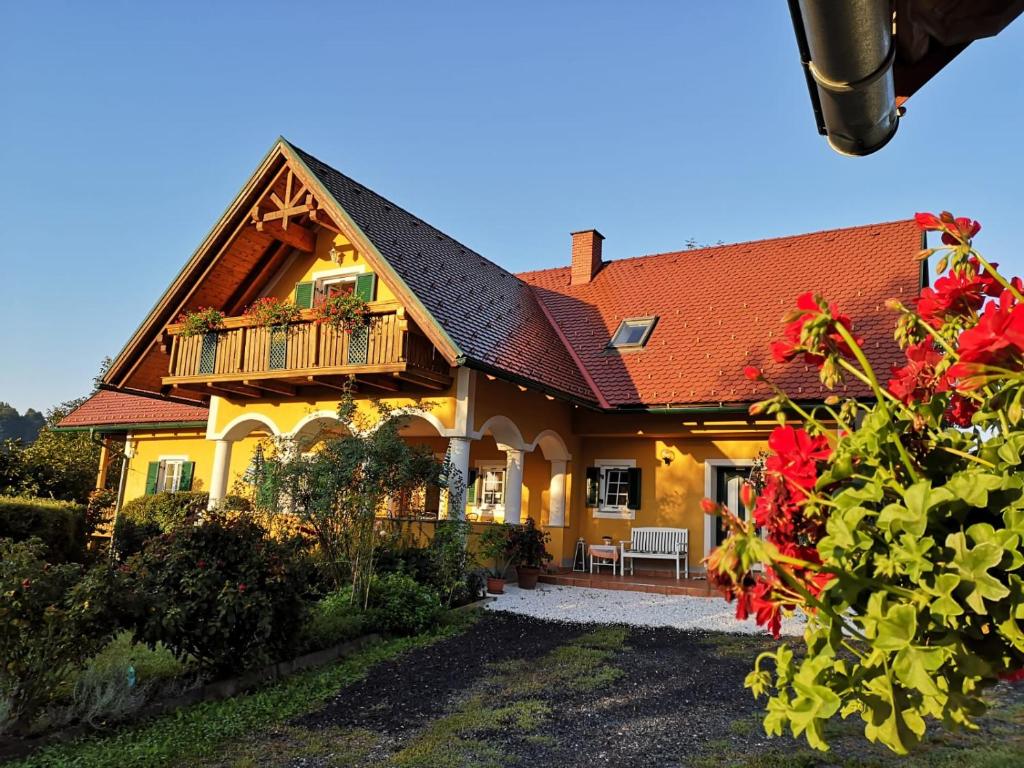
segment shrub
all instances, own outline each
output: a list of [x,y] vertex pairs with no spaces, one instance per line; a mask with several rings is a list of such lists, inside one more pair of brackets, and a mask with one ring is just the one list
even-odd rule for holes
[[69,502],[23,497],[0,497],[0,539],[6,538],[21,542],[33,537],[42,541],[46,549],[45,559],[50,562],[81,561],[84,556],[86,541],[86,519],[85,510],[82,506]]
[[486,528],[478,540],[477,555],[486,562],[493,563],[486,569],[491,578],[504,579],[510,569],[514,555],[511,537],[512,529],[510,525],[504,524],[490,524]]
[[[136,498],[124,504],[118,516],[113,533],[114,549],[122,561],[141,551],[147,541],[172,530],[206,512],[209,497],[207,492],[162,492]],[[229,496],[224,499],[223,509],[234,511],[247,511],[252,507],[247,500],[237,496]]]
[[427,587],[418,583],[411,577],[400,574],[389,574],[375,577],[371,585],[369,607],[369,621],[371,627],[387,634],[400,635],[418,634],[435,626],[441,615],[441,605],[437,594]]
[[351,588],[344,588],[327,595],[312,605],[302,630],[299,645],[308,652],[324,649],[357,637],[364,633],[367,622],[366,614],[352,605]]
[[142,552],[130,559],[126,568],[139,594],[141,608],[135,619],[136,639],[153,647],[162,642],[181,660],[192,656],[203,669],[217,673],[235,672],[280,658],[290,647],[302,619],[306,569],[289,544],[272,540],[263,528],[245,515],[231,519],[221,512],[209,512],[200,524],[180,527],[148,542]]
[[438,523],[428,549],[431,556],[432,570],[428,584],[437,592],[446,607],[466,602],[468,597],[466,574],[469,564],[467,542],[470,526],[465,521],[447,520]]
[[537,528],[532,518],[528,518],[524,524],[512,526],[509,537],[512,561],[515,565],[534,568],[539,568],[552,559],[552,555],[547,552],[546,545],[550,538],[550,534]]
[[82,566],[75,564],[50,564],[44,559],[46,548],[39,539],[24,542],[0,541],[0,650],[0,693],[6,700],[8,729],[15,732],[27,731],[34,716],[72,672],[78,668],[106,642],[118,628],[116,600],[122,589],[116,574],[104,567],[85,572]]

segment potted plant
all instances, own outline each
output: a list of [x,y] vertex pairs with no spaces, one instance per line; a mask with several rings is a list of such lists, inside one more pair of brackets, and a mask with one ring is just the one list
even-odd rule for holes
[[250,320],[254,325],[270,328],[280,328],[285,327],[297,321],[301,314],[300,308],[290,301],[271,296],[267,296],[254,301],[244,312],[244,316]]
[[539,577],[541,567],[553,558],[546,550],[546,544],[550,538],[548,533],[537,528],[532,518],[527,518],[526,522],[521,525],[513,526],[509,535],[513,560],[516,567],[519,588],[530,589],[535,588]]
[[492,524],[487,526],[480,538],[477,551],[478,557],[492,564],[486,567],[487,577],[487,592],[493,594],[503,594],[506,574],[511,566],[514,555],[511,538],[512,527],[505,524]]
[[212,307],[202,307],[197,310],[181,312],[176,321],[182,325],[181,336],[188,337],[202,335],[220,330],[223,326],[224,314],[220,311]]
[[350,294],[322,298],[314,305],[314,315],[318,324],[325,324],[336,330],[347,332],[366,326],[369,321],[369,305],[360,297]]

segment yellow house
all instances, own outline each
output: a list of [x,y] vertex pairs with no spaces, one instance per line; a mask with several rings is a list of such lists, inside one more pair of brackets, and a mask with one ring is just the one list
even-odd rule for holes
[[[770,394],[765,386],[743,378],[744,365],[760,366],[799,400],[816,403],[825,397],[813,367],[776,367],[766,352],[784,314],[802,291],[816,289],[853,317],[874,363],[884,370],[899,358],[885,299],[916,296],[923,278],[916,256],[922,239],[912,220],[615,260],[602,259],[602,236],[595,230],[574,232],[563,267],[516,275],[280,138],[118,356],[104,378],[102,391],[64,421],[64,428],[90,429],[108,440],[100,479],[117,454],[121,461],[120,501],[160,490],[208,490],[213,505],[243,479],[260,443],[270,437],[309,443],[334,428],[341,392],[352,386],[360,411],[369,414],[379,402],[401,412],[404,437],[446,455],[469,484],[464,506],[455,509],[430,494],[395,514],[514,521],[531,517],[550,532],[556,561],[571,562],[577,541],[626,540],[635,526],[687,528],[691,571],[697,569],[719,535],[716,519],[704,515],[698,502],[707,495],[734,505],[737,486],[766,444],[770,421],[748,415],[748,406]],[[352,293],[370,302],[370,324],[347,333],[316,322],[314,308],[321,298]],[[301,310],[285,332],[257,325],[243,310],[265,296],[291,301]],[[227,315],[220,331],[188,336],[179,320],[182,312],[214,307]]]

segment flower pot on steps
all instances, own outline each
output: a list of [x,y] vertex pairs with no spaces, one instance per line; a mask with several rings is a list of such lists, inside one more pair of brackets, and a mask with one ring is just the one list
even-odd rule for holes
[[537,585],[540,573],[540,568],[536,567],[517,566],[517,578],[519,587],[525,589],[534,589]]

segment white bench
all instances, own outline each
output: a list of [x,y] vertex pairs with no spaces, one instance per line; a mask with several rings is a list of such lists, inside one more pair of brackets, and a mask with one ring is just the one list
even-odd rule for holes
[[638,527],[631,530],[631,541],[620,541],[620,571],[623,575],[627,557],[629,559],[630,571],[633,575],[633,562],[634,558],[649,559],[661,559],[676,560],[676,578],[680,578],[680,564],[682,564],[685,575],[688,579],[688,530],[677,528]]

